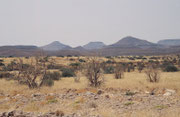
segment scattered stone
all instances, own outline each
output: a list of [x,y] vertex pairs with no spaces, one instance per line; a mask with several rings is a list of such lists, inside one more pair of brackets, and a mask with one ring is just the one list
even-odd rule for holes
[[[102,90],[100,89],[95,93],[88,91],[83,92],[78,95],[74,91],[73,89],[72,89],[68,91],[67,95],[66,90],[61,93],[40,94],[40,93],[33,94],[29,97],[25,95],[20,94],[13,97],[4,97],[0,99],[0,105],[3,104],[6,106],[6,102],[12,101],[11,103],[13,107],[17,107],[17,110],[2,112],[0,113],[0,117],[13,117],[11,116],[20,117],[57,117],[55,116],[64,117],[101,117],[103,117],[99,115],[94,113],[102,108],[111,109],[112,109],[116,111],[116,113],[121,113],[141,110],[144,109],[157,109],[155,110],[161,109],[161,111],[165,111],[167,107],[169,109],[177,109],[180,105],[179,95],[172,95],[176,93],[176,91],[175,90],[165,89],[163,93],[158,94],[157,90],[155,95],[150,95],[150,93],[146,91],[146,92],[141,91],[135,94],[135,95],[130,92],[130,89],[128,93],[127,92],[127,90],[117,89],[113,90],[115,89],[108,90],[104,89]],[[40,104],[48,109],[52,110],[52,111],[45,113],[47,114],[28,112],[30,113],[18,111],[19,110],[23,110],[26,106],[31,101],[36,104]],[[52,96],[57,98],[58,102],[59,103],[47,103],[46,96]],[[74,113],[69,114],[71,111],[67,111],[68,114],[66,114],[63,111],[59,110],[56,111],[57,108],[64,109],[69,108],[67,107],[72,106],[74,110],[75,109]],[[77,99],[81,98],[84,100],[81,100],[76,103],[72,100],[76,99],[77,97]],[[4,101],[5,98],[8,98],[7,101]],[[124,94],[126,94],[130,95],[128,96]],[[163,105],[168,105],[166,106],[161,106]],[[33,105],[36,109],[36,105],[35,106]]]
[[102,90],[98,90],[97,94],[99,95],[103,94],[103,91]]
[[32,94],[31,97],[40,97],[42,95],[39,93],[35,93],[37,94]]
[[110,96],[109,95],[105,95],[106,98],[110,98]]

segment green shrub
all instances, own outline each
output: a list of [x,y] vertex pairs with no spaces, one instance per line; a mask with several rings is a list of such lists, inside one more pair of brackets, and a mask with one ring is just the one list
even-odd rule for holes
[[71,77],[75,76],[75,74],[73,70],[69,68],[64,68],[60,71],[62,71],[62,77]]
[[164,70],[166,72],[174,72],[178,71],[178,68],[176,66],[172,65],[169,65],[165,67]]
[[0,62],[0,66],[4,66],[6,65]]
[[80,65],[80,63],[71,63],[70,66],[75,67],[79,67]]
[[108,66],[104,68],[105,75],[106,74],[110,74],[114,73],[114,67],[112,66]]
[[61,69],[62,67],[63,66],[49,64],[47,67],[49,69]]
[[44,75],[44,79],[42,83],[43,86],[53,86],[54,84],[54,80],[60,80],[61,76],[59,72],[54,72],[50,73],[52,72],[47,72],[45,76]]
[[85,60],[81,59],[79,59],[79,62],[87,62]]
[[44,86],[50,86],[50,87],[54,85],[54,81],[51,79],[45,79],[42,84]]
[[115,63],[113,61],[109,60],[107,60],[106,63],[108,64]]

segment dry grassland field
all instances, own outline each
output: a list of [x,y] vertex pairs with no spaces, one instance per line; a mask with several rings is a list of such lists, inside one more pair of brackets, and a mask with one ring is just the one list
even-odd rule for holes
[[76,56],[48,57],[41,56],[31,57],[22,57],[18,58],[14,57],[8,58],[0,58],[0,116],[4,117],[7,116],[17,116],[21,117],[28,116],[34,116],[49,117],[53,116],[68,117],[180,117],[180,74],[179,70],[180,64],[180,55],[170,55],[168,56],[128,56],[110,57],[112,56],[104,57],[80,57]]

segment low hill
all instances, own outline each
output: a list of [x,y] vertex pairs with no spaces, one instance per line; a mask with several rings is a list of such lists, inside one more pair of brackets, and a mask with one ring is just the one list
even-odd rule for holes
[[58,41],[55,41],[47,45],[40,47],[41,48],[46,51],[55,51],[64,50],[71,49],[71,47],[67,45],[63,44]]
[[87,49],[87,50],[100,49],[106,46],[103,42],[89,42],[89,43],[83,46],[83,48]]
[[169,46],[175,46],[180,45],[180,39],[165,39],[167,40],[162,40],[158,41],[158,44]]
[[153,47],[158,45],[153,43],[146,41],[148,40],[142,40],[134,37],[128,36],[124,38],[123,38],[117,42],[109,46],[112,47],[118,47],[133,48],[133,47],[140,48],[138,47],[142,48]]

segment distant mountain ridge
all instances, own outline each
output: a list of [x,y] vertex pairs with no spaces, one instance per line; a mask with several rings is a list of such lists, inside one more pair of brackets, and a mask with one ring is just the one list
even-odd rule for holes
[[180,45],[180,39],[164,39],[166,40],[162,40],[158,41],[158,44],[169,46],[176,46]]
[[171,54],[180,54],[180,39],[172,40],[162,40],[157,43],[153,43],[146,40],[145,40],[130,36],[128,36],[123,38],[115,43],[110,45],[106,45],[102,42],[90,42],[84,46],[80,46],[73,48],[71,46],[60,43],[59,41],[55,41],[47,45],[41,47],[33,46],[1,46],[0,49],[0,56],[32,56],[43,50],[46,55],[53,56],[57,56],[64,55],[62,56],[69,55],[94,55],[98,54],[104,56],[110,56],[129,55],[152,55]]

